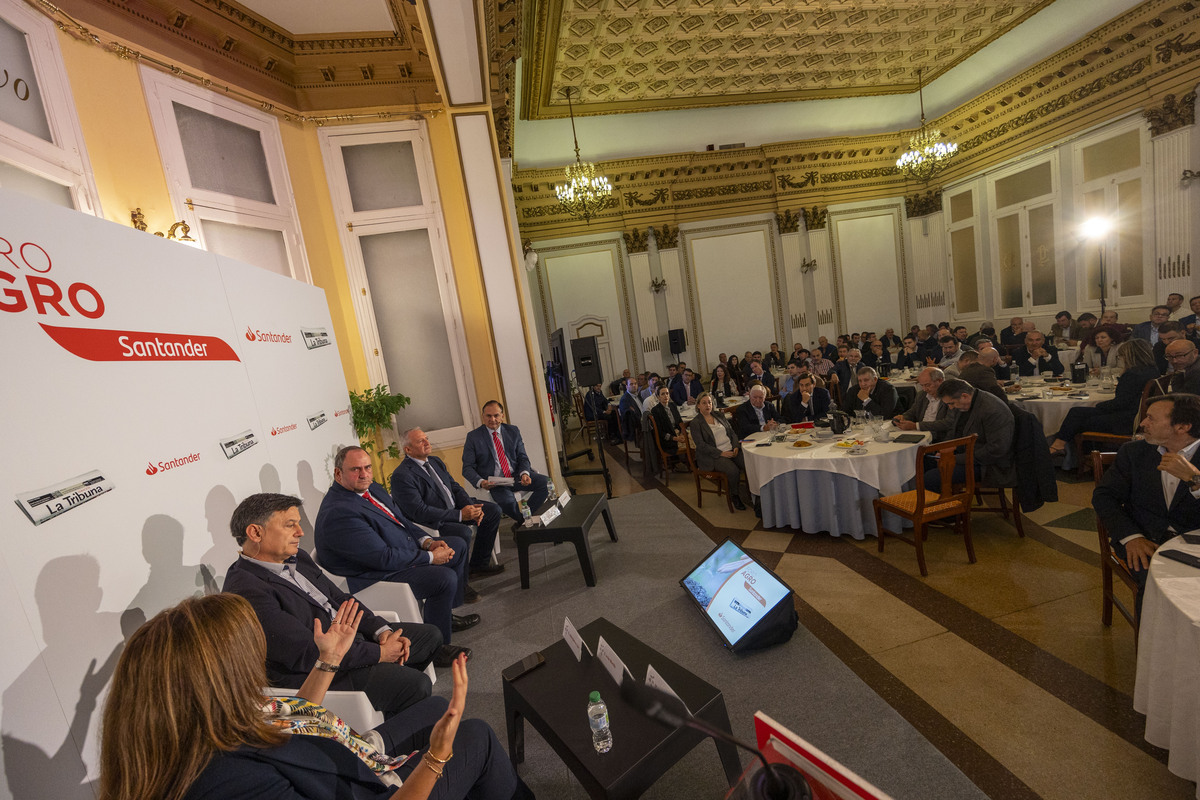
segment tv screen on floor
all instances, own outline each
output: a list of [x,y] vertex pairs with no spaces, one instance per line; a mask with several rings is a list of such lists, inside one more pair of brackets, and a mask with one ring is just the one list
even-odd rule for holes
[[795,613],[791,603],[783,603],[791,598],[791,589],[767,568],[756,561],[731,540],[727,539],[713,550],[679,582],[694,600],[728,647],[738,651],[740,644],[748,644],[765,627],[774,628],[781,615],[772,613],[779,607],[789,618]]

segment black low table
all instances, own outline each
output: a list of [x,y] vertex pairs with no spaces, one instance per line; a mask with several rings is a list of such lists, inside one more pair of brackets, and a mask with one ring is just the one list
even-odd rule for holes
[[617,542],[617,538],[605,494],[573,495],[565,508],[561,509],[561,515],[548,525],[525,525],[513,532],[518,552],[521,585],[522,589],[530,588],[528,548],[530,544],[571,542],[575,546],[587,586],[592,587],[596,585],[594,570],[588,539],[588,531],[598,516],[602,515],[611,540]]
[[[546,663],[512,681],[502,681],[509,753],[514,765],[524,760],[524,723],[526,719],[559,756],[593,798],[637,798],[660,777],[706,737],[691,728],[673,729],[649,718],[624,702],[616,685],[598,659],[585,653],[579,662],[562,639],[542,651]],[[602,617],[579,629],[583,639],[595,654],[598,640],[602,635],[638,679],[645,677],[647,664],[654,667],[696,717],[725,732],[731,732],[722,692]],[[586,712],[589,693],[598,689],[608,708],[613,737],[613,749],[602,755],[595,751]],[[735,745],[715,742],[729,786],[738,782],[742,768]]]

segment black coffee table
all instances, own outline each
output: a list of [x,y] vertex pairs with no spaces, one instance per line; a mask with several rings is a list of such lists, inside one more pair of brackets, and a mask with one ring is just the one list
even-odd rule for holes
[[[647,717],[623,701],[619,690],[598,659],[585,653],[578,663],[566,642],[561,640],[543,650],[545,664],[503,686],[509,755],[515,766],[524,760],[524,723],[526,719],[567,765],[592,798],[637,798],[661,776],[706,737],[691,729],[672,729]],[[602,635],[639,681],[645,677],[647,665],[651,664],[698,718],[725,732],[731,732],[722,692],[602,617],[580,628],[582,638],[595,654],[598,640]],[[586,712],[590,691],[599,690],[608,707],[613,736],[613,748],[606,754],[595,753]],[[738,781],[742,768],[736,747],[719,741],[715,745],[730,787]]]
[[528,549],[531,544],[571,542],[575,546],[587,587],[594,587],[596,583],[588,536],[588,531],[598,516],[603,516],[610,538],[614,542],[618,541],[605,494],[573,495],[559,517],[546,526],[522,526],[513,533],[518,552],[521,587],[526,590],[530,587]]

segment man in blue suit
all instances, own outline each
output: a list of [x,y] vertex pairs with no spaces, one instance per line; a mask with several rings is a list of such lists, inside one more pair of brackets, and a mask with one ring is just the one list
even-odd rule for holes
[[[489,491],[493,501],[498,504],[504,514],[521,525],[524,520],[513,490],[527,490],[533,492],[527,503],[534,514],[548,499],[547,477],[533,471],[518,428],[504,422],[504,407],[497,401],[491,400],[482,407],[483,425],[469,432],[464,445],[462,474],[472,485]],[[491,477],[513,478],[513,486],[493,484]]]
[[406,457],[392,474],[390,482],[391,495],[397,506],[411,519],[422,525],[435,529],[444,537],[455,537],[469,542],[472,537],[471,525],[477,526],[469,564],[470,577],[493,575],[504,570],[502,563],[492,566],[490,562],[502,513],[497,504],[473,498],[453,479],[442,460],[432,454],[432,446],[423,429],[414,428],[404,432],[402,444]]
[[479,615],[453,616],[450,610],[463,604],[467,587],[467,542],[457,537],[432,538],[405,517],[382,486],[374,482],[370,457],[360,446],[343,447],[334,458],[334,482],[323,500],[315,522],[315,540],[322,564],[331,572],[346,577],[351,591],[356,592],[381,580],[408,583],[418,600],[424,601],[424,621],[438,627],[446,644],[450,643],[452,630],[460,631],[479,623]]
[[782,399],[781,421],[790,424],[816,420],[822,418],[828,414],[832,401],[829,392],[823,388],[815,386],[815,380],[812,373],[800,373],[795,382],[795,389]]
[[637,389],[636,381],[628,378],[623,385],[623,392],[618,404],[618,415],[619,425],[623,438],[632,441],[635,437],[634,431],[642,415],[642,406]]
[[681,376],[670,388],[670,397],[677,405],[694,404],[701,391],[700,381],[695,378],[694,372],[690,369],[684,369]]

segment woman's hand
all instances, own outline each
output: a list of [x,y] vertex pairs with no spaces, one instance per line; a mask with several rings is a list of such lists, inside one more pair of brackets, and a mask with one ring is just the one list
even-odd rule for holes
[[435,725],[431,733],[429,751],[434,757],[440,760],[448,759],[453,751],[453,741],[463,714],[468,685],[468,680],[465,654],[461,654],[453,661],[452,668],[454,685],[453,692],[447,711]]
[[313,624],[314,629],[313,637],[318,649],[321,661],[339,665],[341,659],[351,646],[357,631],[363,612],[356,600],[351,599],[346,601],[340,606],[327,631],[322,631],[321,619],[314,619]]

